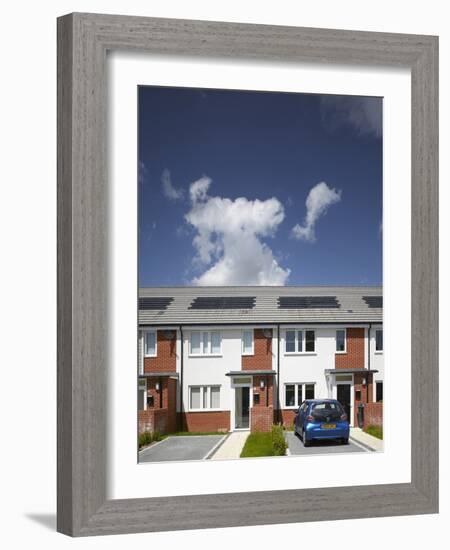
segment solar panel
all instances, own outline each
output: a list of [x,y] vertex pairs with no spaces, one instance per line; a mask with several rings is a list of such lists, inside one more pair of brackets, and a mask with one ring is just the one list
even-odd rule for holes
[[331,309],[340,308],[340,305],[335,296],[280,296],[278,299],[278,309]]
[[140,297],[139,300],[139,310],[165,310],[170,305],[173,300],[173,297]]
[[189,306],[189,309],[194,310],[210,310],[233,309],[253,309],[255,304],[255,297],[237,296],[232,297],[196,297]]
[[381,296],[363,296],[363,300],[365,301],[369,308],[382,308],[383,306],[383,297]]

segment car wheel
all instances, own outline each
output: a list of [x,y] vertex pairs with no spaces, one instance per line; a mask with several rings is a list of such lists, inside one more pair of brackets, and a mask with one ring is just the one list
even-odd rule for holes
[[305,430],[303,430],[302,435],[302,440],[305,448],[310,446],[310,441],[308,441],[306,437]]

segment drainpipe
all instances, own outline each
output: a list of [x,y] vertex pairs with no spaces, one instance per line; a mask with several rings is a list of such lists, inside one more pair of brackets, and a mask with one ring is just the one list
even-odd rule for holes
[[369,402],[369,388],[370,372],[371,368],[370,363],[370,342],[371,328],[372,324],[370,323],[369,322],[368,335],[368,375],[367,380],[366,397],[366,401],[367,405]]
[[182,431],[184,427],[183,424],[183,373],[184,351],[184,343],[183,330],[181,325],[179,326],[180,334],[181,345],[180,354],[180,420],[179,424]]
[[280,412],[281,414],[280,407],[280,326],[278,323],[277,328],[277,421],[279,424],[280,420]]

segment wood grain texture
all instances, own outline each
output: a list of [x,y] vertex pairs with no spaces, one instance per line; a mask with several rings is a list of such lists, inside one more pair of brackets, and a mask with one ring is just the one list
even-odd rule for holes
[[[88,14],[71,14],[58,19],[58,476],[58,531],[74,536],[267,524],[396,515],[432,513],[438,510],[438,207],[438,41],[437,37],[335,30]],[[216,56],[285,62],[316,62],[410,67],[412,77],[412,401],[421,407],[412,407],[412,482],[407,484],[157,498],[107,501],[107,477],[106,436],[107,406],[105,394],[108,341],[108,189],[106,169],[106,51],[124,49],[181,56]]]

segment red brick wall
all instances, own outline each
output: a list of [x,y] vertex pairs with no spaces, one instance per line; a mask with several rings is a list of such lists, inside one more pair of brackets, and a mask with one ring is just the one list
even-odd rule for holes
[[[262,407],[273,406],[273,376],[255,375],[253,378],[253,407]],[[255,404],[255,394],[259,394],[259,404]],[[264,382],[264,388],[259,387],[262,379]]]
[[272,406],[267,407],[265,406],[257,406],[251,408],[251,432],[267,432],[271,431],[272,426],[274,422],[274,411]]
[[[353,387],[354,395],[353,426],[358,426],[357,413],[358,415],[358,405],[361,403],[366,404],[372,402],[373,388],[373,376],[366,373],[355,373],[354,376],[354,389]],[[357,394],[358,390],[360,393],[360,399],[357,399]],[[366,381],[366,384],[362,384],[364,377]]]
[[[149,396],[153,396],[153,409],[168,408],[168,378],[164,377],[158,378],[152,377],[147,379],[147,393]],[[159,391],[156,390],[156,384],[159,383]]]
[[364,413],[364,428],[365,428],[371,425],[379,426],[383,426],[383,404],[380,402],[376,403],[370,403],[365,406]]
[[[152,377],[147,379],[147,393],[149,396],[153,396],[153,407],[148,406],[147,411],[155,411],[162,410],[166,411],[167,419],[166,432],[169,433],[177,431],[177,412],[176,408],[177,392],[177,381],[178,380],[166,377]],[[159,391],[156,390],[156,384],[159,383]]]
[[157,432],[161,434],[167,433],[168,421],[168,413],[167,409],[149,409],[145,410],[139,410],[139,434],[146,431],[151,432]]
[[[176,372],[176,331],[171,331],[159,330],[157,333],[157,357],[144,357],[144,373],[155,372]],[[166,332],[171,333],[175,336],[172,340],[166,336]]]
[[295,410],[289,409],[282,409],[281,412],[281,419],[280,419],[283,425],[288,428],[289,427],[293,425],[295,414]]
[[200,412],[195,412],[183,413],[182,417],[183,429],[184,431],[197,432],[208,432],[215,431],[228,432],[230,429],[230,411],[204,411]]
[[254,329],[254,355],[242,355],[242,370],[272,370],[272,334],[270,337],[266,338],[262,329]]
[[337,353],[335,356],[335,369],[364,368],[364,361],[365,357],[364,348],[364,328],[347,328],[346,333],[347,332],[346,353]]

